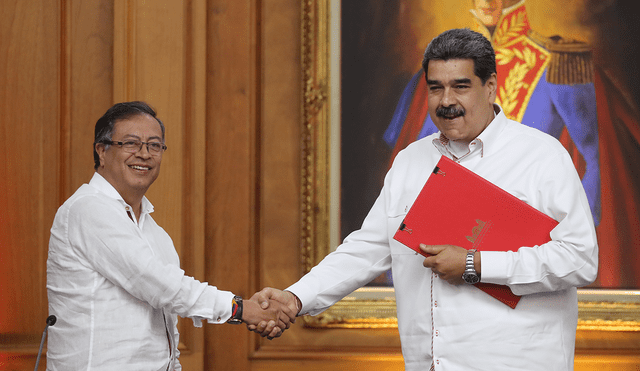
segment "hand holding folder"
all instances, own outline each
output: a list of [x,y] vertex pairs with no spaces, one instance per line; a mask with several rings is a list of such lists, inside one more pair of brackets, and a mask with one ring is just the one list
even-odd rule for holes
[[[453,161],[443,156],[440,160],[395,234],[393,238],[424,256],[418,245],[454,245],[469,249],[474,248],[480,251],[516,251],[523,246],[537,246],[550,241],[550,233],[558,222],[483,178]],[[478,282],[475,286],[514,309],[520,299],[506,286]]]

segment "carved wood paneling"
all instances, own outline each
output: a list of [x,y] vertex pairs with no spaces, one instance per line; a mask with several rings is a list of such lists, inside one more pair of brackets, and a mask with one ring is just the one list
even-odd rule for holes
[[60,155],[59,146],[61,137],[59,101],[60,97],[59,82],[60,62],[59,55],[61,12],[59,4],[35,0],[31,1],[8,0],[1,3],[0,11],[3,21],[0,25],[0,103],[1,120],[0,145],[0,180],[0,263],[0,347],[5,350],[36,351],[47,314],[47,305],[45,287],[45,267],[48,233],[60,197]]
[[[168,150],[164,153],[161,174],[147,194],[155,209],[154,218],[171,236],[181,259],[181,265],[187,274],[204,281],[204,254],[205,143],[206,35],[206,0],[175,1],[114,0],[114,44],[113,101],[143,100],[152,105],[165,125]],[[201,370],[204,352],[203,343],[203,331],[194,328],[190,320],[181,320],[179,326],[181,337],[180,346],[182,363],[185,369]]]
[[[220,289],[231,291],[246,298],[251,297],[255,278],[255,262],[259,253],[256,236],[257,232],[259,203],[257,176],[260,170],[260,164],[257,158],[257,141],[261,107],[258,98],[260,83],[258,30],[261,1],[253,0],[226,1],[222,0],[209,0],[207,14],[207,106],[206,151],[207,165],[205,206],[206,240],[206,263],[207,279]],[[253,347],[250,335],[244,326],[207,326],[205,344],[208,352],[205,361],[205,369],[236,370],[250,370],[248,357]]]
[[[50,227],[57,208],[93,171],[91,149],[96,112],[101,112],[111,104],[111,79],[112,14],[109,1],[102,0],[85,3],[60,0],[56,2],[38,0],[20,1],[9,0],[1,2],[0,11],[3,21],[0,27],[0,106],[0,180],[0,324],[0,369],[33,369],[48,310],[46,294],[46,261]],[[44,358],[39,365],[44,370]]]

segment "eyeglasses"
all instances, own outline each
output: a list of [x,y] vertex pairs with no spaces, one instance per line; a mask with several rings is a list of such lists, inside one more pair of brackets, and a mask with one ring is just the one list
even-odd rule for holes
[[156,155],[160,154],[167,149],[167,146],[160,142],[143,142],[139,140],[129,140],[124,142],[120,141],[104,141],[103,144],[116,145],[121,146],[124,151],[130,153],[136,153],[142,149],[142,145],[145,144],[149,153],[153,155]]

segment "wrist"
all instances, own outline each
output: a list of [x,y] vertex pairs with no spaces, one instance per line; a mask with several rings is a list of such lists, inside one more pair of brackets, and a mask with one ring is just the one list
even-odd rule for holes
[[300,312],[302,307],[302,304],[299,298],[293,292],[284,290],[286,292],[292,295],[293,297],[296,308],[296,316],[299,315]]
[[481,275],[481,253],[480,251],[476,251],[474,254],[474,267],[478,275]]
[[242,297],[238,296],[234,296],[232,300],[232,305],[231,316],[227,323],[234,324],[239,324],[243,322],[242,317],[243,319],[243,301]]
[[473,249],[467,251],[465,262],[465,270],[462,276],[463,281],[467,283],[472,285],[480,282],[480,274],[476,270],[475,265],[476,267],[476,262],[477,250]]

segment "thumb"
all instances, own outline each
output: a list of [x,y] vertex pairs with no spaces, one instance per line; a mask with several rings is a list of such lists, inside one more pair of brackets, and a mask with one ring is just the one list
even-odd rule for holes
[[272,290],[269,288],[264,288],[263,290],[258,293],[257,298],[261,308],[266,310],[269,306],[269,298],[271,298],[272,294]]
[[423,252],[423,255],[427,256],[427,257],[433,254],[434,254],[434,252],[432,246],[423,244],[420,244],[419,246],[421,251]]

